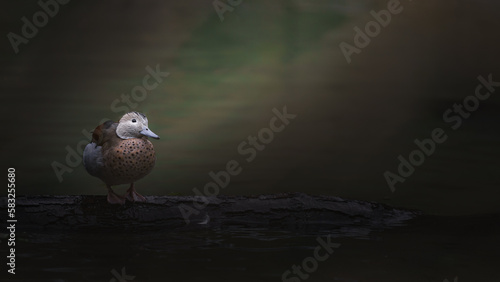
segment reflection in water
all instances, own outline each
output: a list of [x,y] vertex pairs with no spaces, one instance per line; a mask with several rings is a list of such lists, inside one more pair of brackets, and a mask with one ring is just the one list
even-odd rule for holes
[[[353,27],[365,24],[370,10],[388,6],[386,1],[261,1],[243,2],[221,22],[211,4],[201,0],[173,1],[68,3],[48,25],[16,55],[5,52],[2,85],[5,95],[2,111],[14,121],[6,122],[1,147],[4,165],[16,167],[24,194],[105,194],[105,187],[87,175],[78,161],[78,144],[85,138],[81,130],[91,130],[103,118],[118,119],[123,112],[115,113],[109,105],[142,82],[146,67],[160,65],[161,70],[171,74],[134,109],[148,114],[153,130],[164,138],[155,144],[158,154],[157,166],[148,178],[138,182],[137,187],[146,195],[191,194],[192,189],[207,182],[209,172],[221,170],[227,161],[238,156],[237,145],[266,125],[273,108],[285,105],[300,118],[271,144],[223,192],[242,195],[299,191],[381,202],[418,209],[437,214],[467,214],[498,211],[496,165],[498,157],[498,96],[493,96],[457,131],[395,193],[391,193],[383,176],[385,170],[395,170],[398,154],[406,155],[414,149],[413,139],[427,137],[434,128],[443,126],[442,114],[444,109],[474,92],[477,76],[491,74],[498,80],[498,46],[496,36],[500,20],[494,12],[499,4],[493,1],[451,1],[447,3],[432,1],[415,1],[405,4],[404,12],[390,23],[351,64],[347,64],[338,46],[341,41],[352,42]],[[31,13],[31,4],[11,2],[5,30],[19,30],[20,18]],[[75,163],[59,183],[51,165],[55,161],[65,164]],[[68,155],[67,148],[74,150],[74,156]]]
[[324,262],[318,262],[318,270],[310,274],[309,281],[442,281],[447,277],[459,276],[461,281],[498,281],[500,275],[493,266],[499,263],[497,238],[500,234],[499,215],[470,217],[424,217],[410,221],[409,225],[388,230],[375,231],[364,239],[353,238],[336,229],[307,231],[273,230],[240,226],[228,226],[215,229],[206,228],[144,231],[138,230],[99,232],[87,231],[56,233],[49,230],[18,234],[18,268],[17,281],[30,277],[36,277],[42,281],[107,281],[112,278],[111,270],[116,269],[119,273],[124,266],[127,274],[137,277],[132,281],[281,281],[281,274],[295,265],[301,265],[304,259],[311,256],[318,245],[318,238],[331,237],[331,242],[341,244]]

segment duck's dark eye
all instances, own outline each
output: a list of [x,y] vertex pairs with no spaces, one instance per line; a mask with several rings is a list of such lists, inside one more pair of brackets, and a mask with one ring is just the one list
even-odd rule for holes
[[132,122],[135,123],[136,121],[136,119],[132,119]]

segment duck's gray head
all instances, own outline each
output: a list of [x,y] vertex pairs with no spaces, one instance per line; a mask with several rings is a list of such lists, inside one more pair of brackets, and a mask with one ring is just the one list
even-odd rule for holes
[[129,112],[124,115],[120,120],[117,127],[116,132],[119,137],[123,139],[138,138],[145,136],[154,138],[159,140],[159,136],[150,130],[148,126],[148,121],[147,117],[143,114],[138,112]]

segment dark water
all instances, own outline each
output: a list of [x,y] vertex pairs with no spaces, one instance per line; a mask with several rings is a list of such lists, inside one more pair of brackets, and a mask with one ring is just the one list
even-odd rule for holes
[[[381,231],[367,232],[366,236],[351,237],[340,229],[304,231],[273,230],[241,226],[227,226],[214,229],[199,227],[187,229],[143,231],[135,230],[115,232],[95,232],[91,230],[76,232],[61,231],[57,232],[49,230],[18,234],[17,275],[6,281],[109,281],[114,277],[112,269],[136,277],[131,281],[282,281],[281,277],[286,270],[292,270],[292,265],[300,265],[309,257],[314,257],[314,249],[320,245],[317,239],[341,245],[332,248],[333,252],[322,261],[309,273],[308,281],[433,281],[440,282],[458,277],[458,281],[497,281],[500,277],[498,270],[499,256],[500,219],[498,215],[486,216],[464,217],[423,217],[409,221],[408,225]],[[322,250],[319,254],[324,257],[327,252]]]

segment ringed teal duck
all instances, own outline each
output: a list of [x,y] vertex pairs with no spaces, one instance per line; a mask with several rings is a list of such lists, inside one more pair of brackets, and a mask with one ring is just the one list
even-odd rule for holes
[[[99,178],[106,184],[108,190],[107,201],[112,204],[124,204],[126,199],[133,202],[137,201],[142,202],[146,200],[143,196],[136,192],[134,185],[135,182],[150,173],[154,166],[156,157],[152,143],[148,140],[148,136],[159,140],[159,136],[152,132],[148,127],[148,119],[144,114],[137,112],[128,112],[116,123],[108,121],[96,127],[93,133],[91,142],[85,148],[83,155],[83,164],[89,174]],[[125,196],[118,195],[112,190],[111,186],[130,183],[130,187]]]

